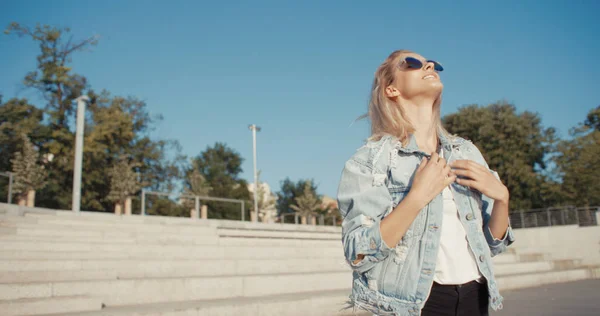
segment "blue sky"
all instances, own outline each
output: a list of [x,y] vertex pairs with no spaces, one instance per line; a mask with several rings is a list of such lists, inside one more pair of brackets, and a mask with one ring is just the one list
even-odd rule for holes
[[[376,67],[395,49],[406,48],[441,62],[446,69],[441,77],[445,85],[442,114],[455,112],[460,106],[473,103],[486,104],[503,99],[515,104],[519,111],[539,112],[544,126],[553,126],[566,138],[569,128],[582,121],[589,110],[600,103],[599,21],[600,1],[430,1],[426,3],[415,1],[227,1],[222,3],[202,1],[112,1],[1,1],[0,6],[0,28],[13,21],[28,25],[39,23],[71,27],[76,39],[99,33],[101,43],[91,51],[76,55],[72,63],[75,72],[86,76],[95,90],[107,89],[116,95],[130,95],[146,100],[150,113],[163,115],[164,119],[154,132],[155,136],[179,140],[186,154],[193,156],[218,141],[227,143],[245,158],[243,178],[252,181],[252,142],[248,124],[253,123],[263,128],[258,134],[258,165],[264,180],[277,190],[282,179],[314,178],[323,194],[335,196],[343,164],[368,135],[368,122],[351,123],[365,111],[371,80]],[[0,92],[6,99],[17,96],[38,100],[36,92],[23,89],[21,81],[26,72],[34,68],[38,48],[29,40],[1,35],[0,40]]]

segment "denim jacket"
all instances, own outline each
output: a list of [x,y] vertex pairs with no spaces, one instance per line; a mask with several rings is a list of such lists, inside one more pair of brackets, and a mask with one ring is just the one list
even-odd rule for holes
[[[386,245],[381,236],[380,223],[402,200],[410,190],[415,172],[423,156],[430,156],[418,149],[414,135],[410,136],[409,144],[405,148],[397,138],[387,135],[378,141],[370,141],[358,150],[345,164],[338,190],[338,200],[340,212],[343,218],[342,239],[346,260],[353,272],[353,285],[349,303],[351,307],[358,307],[379,315],[419,315],[427,300],[432,286],[439,245],[443,211],[443,198],[441,192],[421,210],[397,245]],[[494,201],[478,191],[454,182],[450,186],[456,202],[461,221],[467,233],[467,240],[475,256],[480,271],[487,281],[490,306],[494,310],[502,309],[502,299],[493,272],[492,257],[504,251],[515,240],[510,224],[502,240],[492,237],[488,224]],[[474,144],[459,137],[445,137],[440,133],[440,142],[443,147],[444,157],[448,163],[460,159],[473,160],[489,169],[481,153]],[[363,259],[354,264],[359,254],[365,255]],[[490,170],[497,178],[499,174]]]

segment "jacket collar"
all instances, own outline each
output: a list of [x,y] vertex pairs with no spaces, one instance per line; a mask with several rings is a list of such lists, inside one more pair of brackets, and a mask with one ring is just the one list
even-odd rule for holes
[[[463,144],[466,140],[462,138],[457,136],[447,137],[444,132],[440,130],[438,133],[438,139],[444,150],[451,153],[453,147],[454,148],[458,147]],[[407,153],[412,153],[419,152],[423,154],[429,158],[430,155],[421,151],[418,147],[414,134],[409,134],[409,140],[407,146],[403,146],[399,140],[395,147],[400,151]]]

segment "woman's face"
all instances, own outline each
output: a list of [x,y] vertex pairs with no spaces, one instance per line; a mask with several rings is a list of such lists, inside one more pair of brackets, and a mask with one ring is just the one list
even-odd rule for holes
[[[390,97],[400,97],[405,100],[409,100],[415,97],[425,97],[429,96],[433,98],[437,98],[441,94],[443,87],[439,74],[435,69],[436,65],[432,62],[427,62],[427,59],[418,54],[412,53],[406,53],[399,56],[395,65],[396,69],[394,82],[386,89],[386,94]],[[419,65],[409,58],[414,58],[421,62],[422,68],[415,68]],[[410,60],[407,62],[407,57]]]

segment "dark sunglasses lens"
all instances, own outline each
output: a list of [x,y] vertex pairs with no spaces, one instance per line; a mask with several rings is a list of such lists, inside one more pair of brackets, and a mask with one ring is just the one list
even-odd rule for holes
[[423,66],[422,62],[419,60],[415,58],[410,57],[406,57],[405,60],[405,62],[407,66],[407,68],[416,69],[421,69]]
[[444,69],[441,64],[437,62],[432,60],[428,60],[427,62],[430,62],[434,64],[434,70],[440,72],[438,71],[443,71]]

